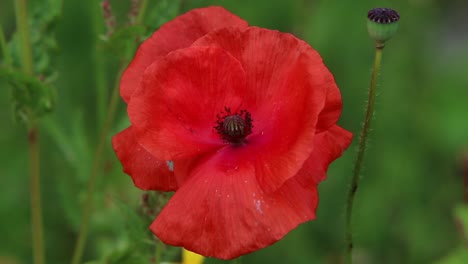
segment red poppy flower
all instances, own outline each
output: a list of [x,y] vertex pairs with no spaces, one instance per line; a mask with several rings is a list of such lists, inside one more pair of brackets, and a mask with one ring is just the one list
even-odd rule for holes
[[193,10],[164,25],[142,44],[121,79],[121,95],[127,104],[131,126],[113,137],[113,145],[126,173],[130,175],[137,187],[147,190],[176,191],[150,228],[165,243],[183,247],[206,256],[229,259],[263,248],[277,241],[299,224],[314,219],[318,201],[317,184],[326,177],[326,169],[349,145],[352,137],[350,133],[336,125],[342,106],[340,94],[333,77],[324,64],[319,54],[306,43],[290,34],[256,27],[249,27],[246,22],[218,6]]

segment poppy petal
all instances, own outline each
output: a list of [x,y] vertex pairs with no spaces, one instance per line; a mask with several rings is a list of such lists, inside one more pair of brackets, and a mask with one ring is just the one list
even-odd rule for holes
[[340,111],[341,105],[336,104],[333,109],[325,108],[325,102],[329,93],[331,101],[336,103],[336,86],[333,77],[324,64],[320,55],[305,42],[290,34],[254,27],[243,29],[230,27],[220,29],[205,36],[196,41],[192,46],[210,46],[214,45],[226,50],[240,61],[245,70],[249,92],[244,96],[245,104],[252,107],[251,111],[254,127],[249,141],[252,146],[251,156],[255,157],[257,178],[266,191],[273,191],[280,187],[286,180],[292,177],[298,172],[305,160],[309,157],[313,147],[313,139],[316,132],[316,125],[319,121],[319,114],[323,111],[323,118],[329,121],[328,112]]
[[290,179],[274,193],[265,193],[256,180],[252,164],[244,163],[243,166],[231,170],[226,167],[226,157],[219,155],[215,155],[199,163],[188,180],[174,195],[152,224],[150,228],[162,241],[170,245],[181,246],[205,256],[227,259],[231,259],[270,245],[279,240],[291,230],[301,223],[314,219],[318,200],[316,185],[312,178],[302,179],[295,177]]
[[332,76],[330,74],[329,78],[331,78],[329,82],[330,85],[327,87],[327,91],[325,104],[319,115],[317,124],[316,125],[317,132],[321,132],[326,130],[335,125],[339,118],[341,114],[342,108],[342,103],[341,94]]
[[243,104],[243,97],[247,92],[245,84],[245,74],[239,62],[227,52],[215,47],[193,47],[172,52],[148,67],[144,74],[141,87],[135,91],[128,106],[128,112],[131,122],[135,129],[139,143],[148,151],[160,159],[167,160],[175,160],[187,158],[225,145],[215,130],[217,116],[227,105],[237,109]]
[[132,127],[129,127],[116,135],[112,139],[112,144],[118,158],[122,164],[124,172],[129,175],[130,175],[136,187],[145,190],[151,190],[172,191],[177,189],[177,186],[173,171],[166,161],[158,160],[144,149],[136,140]]
[[134,58],[121,77],[120,86],[121,97],[128,103],[133,92],[139,86],[143,73],[147,67],[153,63],[158,57],[163,56],[172,51],[190,46],[195,40],[216,29],[228,26],[247,27],[247,22],[238,17],[221,7],[208,7],[206,8],[194,9],[161,26],[155,33],[141,44]]
[[[330,163],[342,155],[342,153],[350,146],[352,139],[352,133],[334,124],[329,130],[317,134],[314,140],[314,149],[311,155],[304,164],[304,165],[297,175],[305,174],[310,175],[313,177],[317,184],[321,181],[326,179],[326,173]],[[303,177],[310,177],[308,176],[300,176]]]

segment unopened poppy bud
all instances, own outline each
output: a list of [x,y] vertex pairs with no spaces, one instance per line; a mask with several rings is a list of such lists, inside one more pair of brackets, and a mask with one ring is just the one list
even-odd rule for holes
[[400,16],[397,11],[389,8],[373,8],[368,13],[368,20],[367,24],[368,32],[371,38],[375,40],[378,46],[379,47],[383,48],[385,42],[395,35],[398,28]]

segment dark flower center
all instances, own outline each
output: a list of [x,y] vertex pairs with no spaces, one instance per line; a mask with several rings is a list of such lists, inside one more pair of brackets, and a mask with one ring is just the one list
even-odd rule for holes
[[368,12],[368,18],[372,21],[381,24],[386,24],[393,23],[399,21],[400,17],[400,15],[395,10],[388,8],[374,8]]
[[231,109],[226,107],[224,111],[217,115],[216,125],[214,128],[220,136],[222,140],[228,143],[236,144],[240,144],[244,143],[245,138],[252,132],[252,121],[251,114],[245,110],[241,110],[235,113],[231,113]]

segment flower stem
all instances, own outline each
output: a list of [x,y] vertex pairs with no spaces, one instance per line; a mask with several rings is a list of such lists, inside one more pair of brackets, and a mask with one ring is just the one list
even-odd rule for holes
[[85,203],[83,209],[83,210],[78,238],[73,255],[71,264],[80,264],[85,244],[90,220],[93,208],[93,204],[96,182],[103,155],[104,148],[106,144],[109,131],[116,111],[119,96],[119,79],[127,63],[123,63],[117,76],[108,107],[106,116],[103,127],[101,131],[97,147],[94,156],[91,173],[88,180],[88,184]]
[[[103,126],[100,134],[98,144],[94,156],[92,168],[88,181],[88,185],[85,203],[83,209],[79,233],[72,259],[72,264],[79,264],[81,261],[87,236],[89,223],[93,209],[92,206],[98,172],[100,167],[104,149],[112,122],[114,118],[117,106],[119,95],[119,81],[121,76],[127,65],[127,61],[123,61],[116,77],[115,84],[112,92]],[[143,0],[137,19],[138,23],[142,21],[147,7],[147,0]]]
[[94,60],[93,67],[94,65],[94,72],[96,96],[97,110],[97,125],[98,131],[101,131],[105,118],[106,112],[105,112],[108,105],[108,83],[106,77],[105,63],[104,54],[99,49],[99,42],[100,40],[99,35],[103,32],[104,28],[104,22],[103,22],[101,5],[95,4],[90,5],[92,15],[92,32],[94,36],[94,49],[92,53]]
[[28,19],[28,15],[27,4],[26,0],[15,0],[15,14],[16,18],[17,28],[20,38],[20,47],[22,66],[23,70],[28,74],[33,75],[33,65],[31,44],[30,37],[30,33]]
[[162,263],[161,258],[164,244],[163,243],[161,240],[157,239],[155,249],[155,253],[154,257],[155,259],[154,264],[160,264]]
[[143,20],[145,13],[146,10],[148,5],[148,0],[142,0],[137,18],[137,24],[141,24],[143,21]]
[[[30,170],[31,213],[32,236],[33,258],[33,264],[43,264],[45,261],[44,242],[42,218],[40,181],[40,165],[39,142],[39,133],[36,118],[32,112],[27,120],[31,120],[28,126],[28,142]],[[21,65],[24,72],[31,75],[34,74],[30,36],[27,4],[26,0],[15,0],[15,13],[17,28],[20,40],[20,45]],[[1,44],[6,64],[11,64],[11,59],[7,51],[2,29],[1,36]]]
[[366,113],[364,122],[360,136],[358,150],[352,177],[351,185],[348,194],[346,208],[346,218],[345,235],[346,247],[345,259],[347,264],[351,264],[352,262],[353,238],[351,222],[353,205],[358,187],[359,178],[362,167],[370,127],[373,116],[375,99],[376,80],[380,69],[383,47],[377,45],[375,51],[375,58],[371,77]]
[[3,58],[5,66],[6,65],[11,66],[12,64],[12,60],[7,48],[6,39],[4,33],[2,24],[0,22],[0,48]]
[[33,252],[34,264],[43,264],[45,257],[43,240],[42,215],[41,203],[40,184],[40,159],[39,150],[38,133],[37,124],[32,124],[28,131],[29,161],[30,159],[30,181],[31,203],[32,229]]

